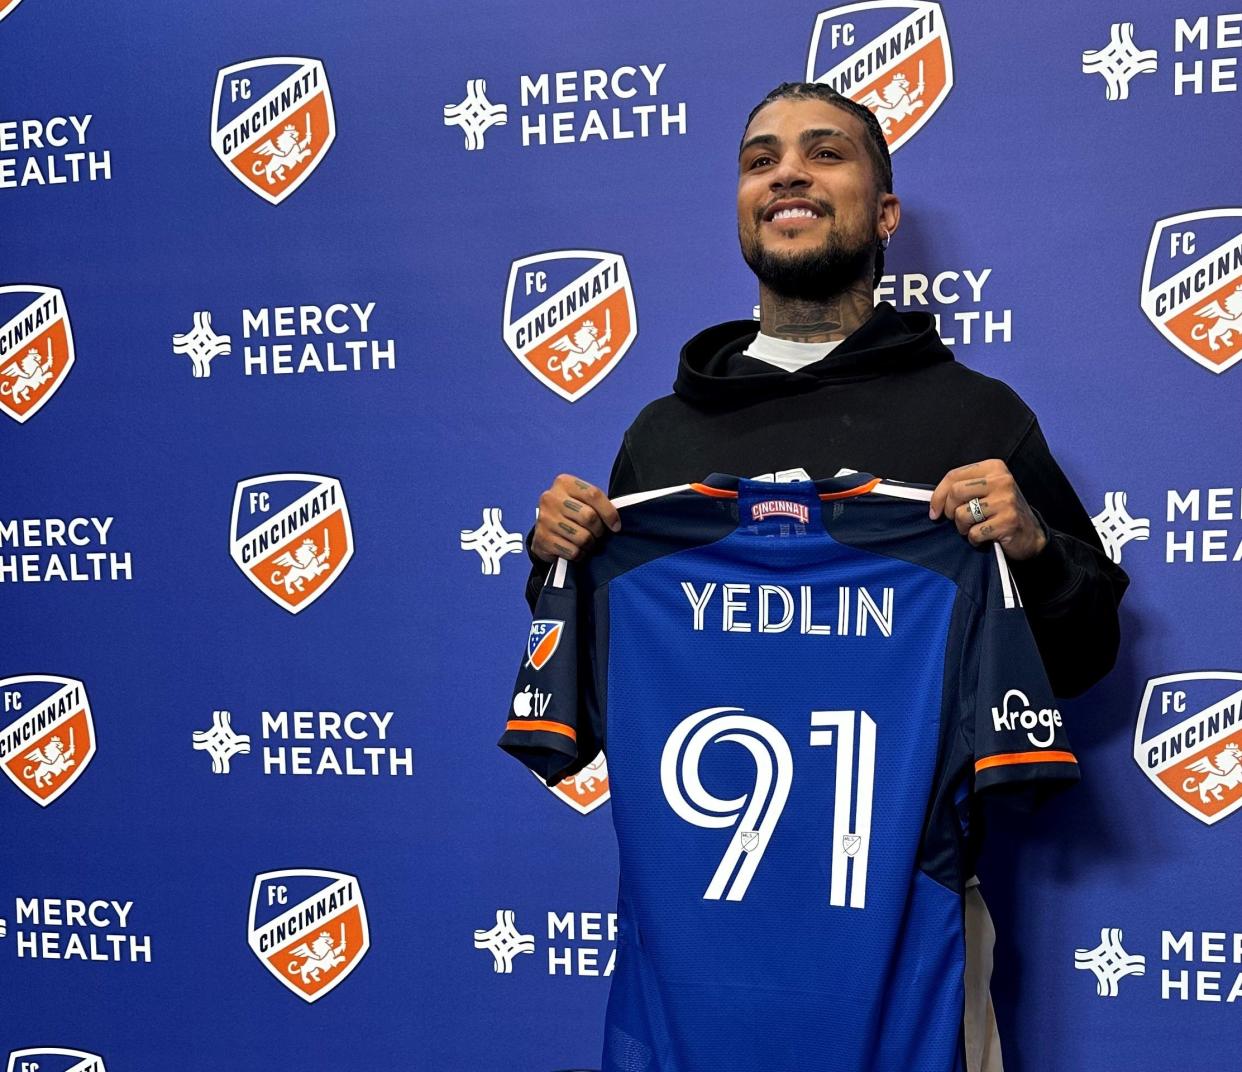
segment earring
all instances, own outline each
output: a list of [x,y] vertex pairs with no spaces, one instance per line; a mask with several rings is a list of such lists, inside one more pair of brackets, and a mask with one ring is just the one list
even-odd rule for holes
[[884,227],[884,238],[880,248],[885,250],[888,248],[891,238],[891,233]]

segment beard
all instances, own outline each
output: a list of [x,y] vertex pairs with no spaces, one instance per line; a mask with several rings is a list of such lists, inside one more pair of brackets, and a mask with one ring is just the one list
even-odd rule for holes
[[869,236],[860,236],[856,241],[844,240],[837,233],[830,233],[819,247],[794,254],[776,253],[764,246],[757,232],[752,232],[749,239],[738,233],[744,259],[757,278],[772,291],[784,298],[805,301],[822,301],[827,297],[844,291],[862,279],[869,279],[875,243]]

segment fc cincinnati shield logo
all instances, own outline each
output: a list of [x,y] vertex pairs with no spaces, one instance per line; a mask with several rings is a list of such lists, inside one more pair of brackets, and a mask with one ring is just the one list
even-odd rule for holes
[[218,71],[212,115],[212,145],[217,156],[242,183],[274,205],[281,203],[315,171],[335,138],[335,116],[326,72],[320,60],[297,57],[268,57],[239,63]]
[[528,637],[527,652],[527,665],[539,671],[552,657],[558,648],[565,624],[563,620],[534,620]]
[[282,984],[308,1002],[317,1001],[349,976],[370,948],[368,920],[357,877],[329,870],[289,869],[257,874],[252,891],[249,918],[249,945],[257,957]]
[[535,774],[536,779],[555,796],[581,814],[586,815],[610,799],[607,763],[602,751],[590,764],[574,775],[563,779],[555,786],[547,787],[542,778]]
[[1134,744],[1134,760],[1149,779],[1178,807],[1210,826],[1242,807],[1242,672],[1208,671],[1168,675],[1148,680],[1139,713]]
[[637,335],[637,321],[630,279],[624,258],[620,254],[587,250],[564,250],[538,254],[512,262],[506,293],[503,336],[510,350],[541,383],[572,403],[596,386],[625,354]]
[[19,423],[24,423],[48,401],[60,386],[74,362],[73,338],[62,292],[58,288],[29,284],[0,286],[0,410]]
[[31,799],[45,807],[61,796],[81,775],[96,754],[96,739],[90,707],[83,682],[73,678],[48,675],[23,675],[0,679],[0,762],[9,778]]
[[8,1057],[7,1072],[72,1072],[106,1072],[104,1061],[100,1056],[76,1049],[43,1046],[12,1051]]
[[951,49],[940,4],[926,0],[866,0],[820,12],[812,34],[805,80],[828,84],[839,93],[870,108],[878,119],[891,153],[901,147],[923,127],[947,97],[953,86],[953,69]]
[[340,481],[332,477],[301,473],[281,473],[255,477],[238,482],[233,505],[230,544],[231,557],[253,584],[284,609],[296,614],[307,607],[334,583],[352,557],[354,548],[348,509]]
[[1242,208],[1224,208],[1191,212],[1162,219],[1155,223],[1147,253],[1141,292],[1141,308],[1157,330],[1182,353],[1213,373],[1222,373],[1242,359]]

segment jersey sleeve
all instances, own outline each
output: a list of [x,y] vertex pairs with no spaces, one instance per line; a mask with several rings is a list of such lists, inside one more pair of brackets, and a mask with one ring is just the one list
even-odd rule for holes
[[534,616],[520,662],[512,699],[499,746],[533,771],[551,787],[583,768],[597,757],[603,741],[602,720],[595,679],[596,655],[593,645],[594,616],[591,612],[591,595],[578,568],[559,558],[551,567],[535,605]]
[[973,700],[965,717],[973,721],[973,755],[975,792],[1018,794],[1033,803],[1078,780],[1079,766],[1069,744],[1066,728],[1010,571],[999,545],[994,545],[973,628],[974,636],[966,648],[972,655],[967,669],[968,685],[973,685]]

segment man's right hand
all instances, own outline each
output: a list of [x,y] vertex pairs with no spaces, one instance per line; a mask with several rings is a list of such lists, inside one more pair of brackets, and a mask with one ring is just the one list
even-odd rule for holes
[[591,553],[597,540],[605,535],[605,527],[618,532],[621,527],[619,513],[600,489],[574,476],[562,473],[541,496],[539,502],[539,514],[532,540],[532,553],[542,561],[551,562],[558,557],[573,560]]

